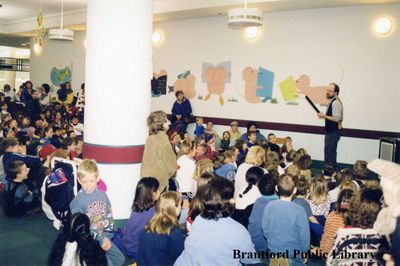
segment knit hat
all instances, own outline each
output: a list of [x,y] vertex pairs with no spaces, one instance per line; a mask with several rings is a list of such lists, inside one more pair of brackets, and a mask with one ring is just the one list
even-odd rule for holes
[[42,159],[48,158],[46,157],[49,156],[52,152],[56,150],[56,149],[52,144],[48,144],[44,146],[43,146],[41,150],[40,148],[39,155]]
[[387,235],[391,234],[395,230],[398,217],[400,217],[400,165],[387,161],[379,159],[374,160],[366,166],[372,171],[380,175],[380,184],[383,189],[384,195],[384,199],[387,206],[382,209],[379,213],[377,218],[374,224],[374,229],[379,233]]
[[375,159],[367,165],[368,169],[380,175],[380,179],[381,179],[380,183],[382,187],[389,190],[392,189],[394,184],[400,181],[400,165],[387,161],[379,159]]
[[232,121],[230,124],[230,126],[238,126],[238,122],[236,121]]

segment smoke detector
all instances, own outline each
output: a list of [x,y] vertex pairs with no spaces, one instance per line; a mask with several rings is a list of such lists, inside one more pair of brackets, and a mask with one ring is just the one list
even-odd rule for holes
[[63,26],[63,0],[61,2],[61,19],[60,28],[54,29],[50,29],[49,32],[49,39],[56,40],[60,40],[73,41],[73,38],[74,32],[68,29],[64,29]]
[[244,8],[240,8],[232,9],[228,11],[228,25],[234,27],[247,27],[262,26],[263,22],[263,12],[260,10],[253,8],[247,8],[247,0],[245,0],[244,3]]

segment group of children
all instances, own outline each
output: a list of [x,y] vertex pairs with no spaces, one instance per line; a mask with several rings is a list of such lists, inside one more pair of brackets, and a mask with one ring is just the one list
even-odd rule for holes
[[[158,179],[151,176],[141,178],[137,185],[130,218],[124,227],[115,230],[111,205],[106,193],[98,188],[99,172],[95,161],[86,159],[79,163],[77,177],[81,188],[76,196],[69,202],[69,214],[64,220],[58,237],[49,257],[49,265],[71,265],[72,261],[94,265],[122,265],[126,259],[139,265],[226,265],[282,263],[289,265],[301,265],[312,256],[325,260],[330,264],[384,263],[382,253],[390,254],[388,260],[398,260],[395,250],[398,240],[388,242],[386,236],[373,228],[382,207],[383,192],[377,179],[372,178],[365,161],[357,161],[352,169],[344,169],[337,173],[332,165],[325,165],[322,173],[312,173],[312,157],[302,148],[295,150],[290,137],[283,138],[282,147],[273,133],[266,138],[258,131],[255,123],[250,122],[244,135],[239,132],[237,122],[232,121],[230,131],[225,131],[221,139],[214,130],[211,121],[204,127],[202,118],[197,118],[193,141],[188,134],[169,133],[171,148],[177,156],[177,172],[171,179],[175,185],[163,190]],[[42,126],[47,122],[46,113],[31,124],[22,117],[21,124],[10,122],[7,126],[19,129],[14,137],[7,135],[0,145],[6,187],[4,211],[11,216],[18,216],[35,211],[41,207],[40,188],[43,181],[50,176],[49,162],[60,147],[71,159],[80,156],[79,140],[66,127],[62,133],[54,126]],[[62,122],[64,118],[58,106],[56,110],[52,125]],[[20,136],[24,128],[33,135]],[[344,257],[344,252],[359,256]],[[398,232],[398,226],[389,233]],[[399,203],[396,198],[390,204]]]
[[[83,138],[83,113],[75,112],[75,105],[64,105],[60,102],[47,100],[39,102],[37,91],[41,91],[42,100],[49,97],[50,86],[43,84],[36,92],[31,82],[27,81],[17,94],[6,84],[3,92],[0,93],[0,104],[2,108],[0,119],[0,191],[4,196],[3,207],[8,216],[18,216],[38,211],[40,209],[41,191],[46,176],[50,176],[50,160],[57,155],[72,160],[82,158]],[[37,108],[31,107],[37,105]]]

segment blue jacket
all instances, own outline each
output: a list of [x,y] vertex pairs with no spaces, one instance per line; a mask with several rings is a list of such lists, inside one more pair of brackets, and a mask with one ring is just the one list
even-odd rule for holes
[[255,247],[256,251],[265,251],[267,248],[267,239],[264,237],[261,225],[264,211],[267,204],[273,200],[279,199],[277,195],[267,195],[269,196],[264,195],[256,200],[253,207],[251,214],[249,218],[248,230],[250,234]]
[[27,167],[33,169],[37,169],[41,167],[42,166],[40,157],[35,156],[23,155],[18,153],[8,152],[4,152],[3,160],[3,164],[5,172],[7,172],[7,171],[9,164],[15,161],[21,161],[25,163]]
[[181,254],[184,248],[184,244],[185,238],[182,232],[178,227],[174,227],[169,235],[163,234],[152,233],[148,233],[143,230],[139,238],[139,255],[137,261],[138,266],[167,265],[173,265],[176,260]]
[[195,127],[194,135],[198,136],[196,137],[202,137],[200,136],[204,135],[205,129],[203,125],[197,125],[196,123],[196,129]]
[[247,230],[240,224],[229,217],[227,218],[220,218],[217,220],[209,220],[205,219],[201,216],[198,216],[193,223],[191,231],[185,242],[185,249],[176,261],[174,265],[177,266],[200,265],[241,265],[241,262],[246,263],[246,261],[233,257],[233,250],[239,250],[243,252],[255,252],[253,243]]
[[178,101],[175,101],[173,105],[172,112],[172,116],[171,121],[173,124],[176,120],[176,115],[182,115],[182,118],[188,117],[192,114],[192,110],[190,102],[188,99],[183,99],[185,100],[181,103],[178,103]]
[[230,181],[233,181],[235,177],[236,172],[236,168],[234,165],[230,164],[223,164],[219,169],[218,167],[215,171],[215,174],[226,179]]
[[295,203],[290,201],[279,200],[275,200],[268,203],[265,208],[262,221],[262,228],[265,238],[268,239],[268,249],[274,252],[286,252],[287,249],[290,257],[293,258],[295,249],[305,253],[309,250],[310,242],[310,232],[308,220],[304,209]]
[[31,94],[29,94],[26,88],[24,88],[21,93],[20,99],[21,101],[22,102],[26,104],[28,103],[28,101],[32,99],[32,98]]

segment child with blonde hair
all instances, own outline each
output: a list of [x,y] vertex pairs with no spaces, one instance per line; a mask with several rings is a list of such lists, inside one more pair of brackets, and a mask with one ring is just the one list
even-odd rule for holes
[[181,197],[180,193],[169,191],[162,194],[156,205],[155,215],[146,223],[145,230],[140,234],[139,241],[139,248],[138,265],[173,265],[175,261],[183,251],[185,238],[179,227],[177,215],[179,215],[181,208]]
[[235,178],[235,193],[234,197],[236,198],[247,186],[248,184],[246,180],[246,174],[249,169],[254,166],[261,166],[265,161],[265,151],[262,147],[258,146],[254,146],[249,149],[244,163],[241,164],[238,168]]
[[310,193],[307,201],[310,205],[312,212],[314,216],[323,216],[325,219],[328,215],[330,210],[330,206],[331,202],[329,201],[328,194],[328,190],[327,183],[324,178],[320,177],[316,177],[311,183],[310,188]]
[[180,156],[177,162],[178,167],[177,168],[176,179],[178,183],[179,189],[179,193],[180,191],[185,198],[186,196],[185,200],[188,200],[189,194],[193,193],[192,189],[193,185],[193,177],[196,167],[196,163],[194,159],[195,154],[196,150],[196,146],[195,143],[183,143],[181,145]]
[[113,234],[114,221],[113,218],[111,204],[107,196],[104,192],[98,190],[97,183],[100,179],[99,175],[99,171],[95,160],[84,159],[79,165],[77,174],[78,176],[78,181],[82,188],[74,199],[70,202],[70,209],[72,214],[79,213],[85,213],[90,219],[90,230],[94,237],[100,244],[103,250],[105,250],[107,259],[112,265],[123,265],[125,258],[122,253],[111,241]]
[[198,185],[197,184],[198,181],[201,175],[202,175],[205,173],[213,174],[214,172],[213,162],[209,159],[205,158],[197,162],[193,176],[192,191],[193,198],[196,194]]

